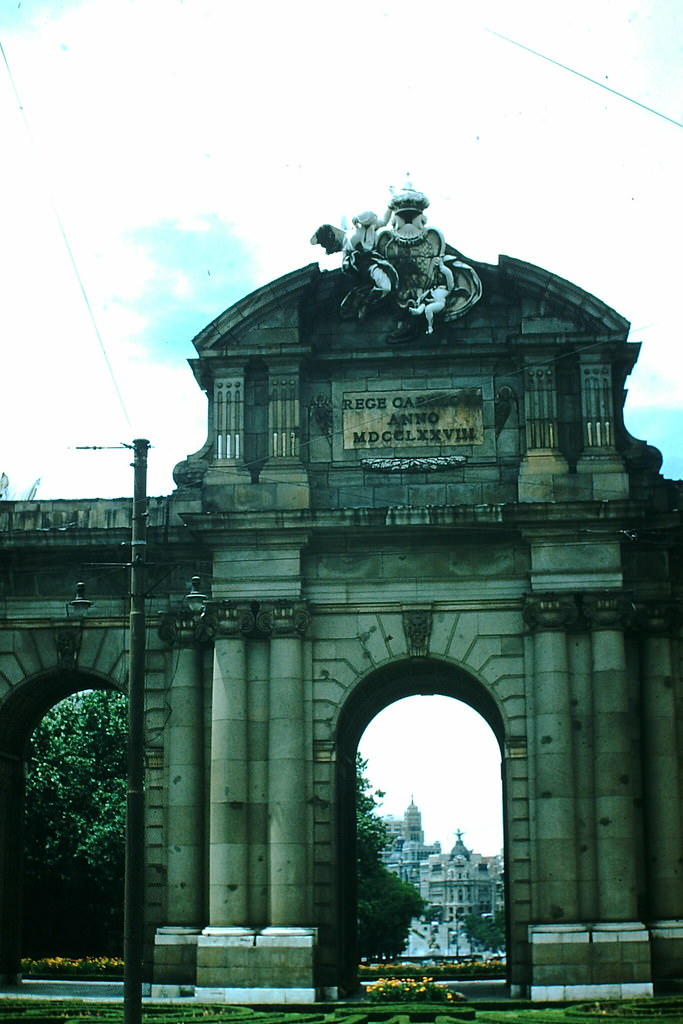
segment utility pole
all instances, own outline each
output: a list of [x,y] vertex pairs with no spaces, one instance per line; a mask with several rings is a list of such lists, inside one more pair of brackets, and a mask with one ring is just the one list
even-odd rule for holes
[[142,1024],[142,971],[144,928],[144,700],[145,668],[145,566],[147,515],[147,455],[150,445],[147,439],[137,439],[133,441],[134,459],[134,478],[130,575],[130,624],[129,647],[127,776],[124,918],[124,1024]]

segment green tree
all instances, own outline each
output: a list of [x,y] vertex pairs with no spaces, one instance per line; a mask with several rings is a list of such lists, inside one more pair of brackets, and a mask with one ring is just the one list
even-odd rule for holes
[[424,902],[416,889],[388,870],[382,862],[381,855],[388,843],[388,833],[385,825],[375,811],[383,795],[382,791],[373,791],[370,783],[366,776],[367,763],[357,754],[356,767],[357,867],[358,871],[358,925],[359,955],[364,958],[394,957],[400,955],[406,944],[412,918],[420,915],[424,909]]
[[505,948],[505,912],[499,909],[492,918],[490,915],[484,916],[473,914],[466,915],[463,920],[465,932],[470,940],[476,942],[485,950],[497,950]]
[[126,752],[126,699],[122,694],[106,691],[88,691],[74,694],[53,707],[36,727],[30,742],[27,763],[25,829],[24,925],[23,955],[72,955],[121,954],[123,885],[125,844]]

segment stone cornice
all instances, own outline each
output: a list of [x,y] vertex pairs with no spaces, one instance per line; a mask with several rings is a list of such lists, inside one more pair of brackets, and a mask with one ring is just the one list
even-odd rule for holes
[[[608,537],[635,543],[626,535],[646,523],[650,534],[656,529],[669,530],[682,522],[679,511],[655,512],[644,503],[629,498],[611,501],[571,502],[539,502],[478,505],[443,505],[363,507],[336,509],[265,510],[254,512],[183,513],[181,518],[188,528],[206,540],[212,534],[233,537],[238,534],[257,536],[267,532],[274,538],[278,532],[339,530],[345,528],[383,528],[389,526],[425,527],[431,529],[448,529],[465,526],[488,527],[499,530],[508,527],[522,532],[526,539],[556,536],[601,543]],[[278,543],[289,543],[282,538]]]

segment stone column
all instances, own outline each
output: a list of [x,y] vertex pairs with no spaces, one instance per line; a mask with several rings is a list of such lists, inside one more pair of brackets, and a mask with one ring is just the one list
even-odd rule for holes
[[638,904],[637,864],[640,841],[636,818],[635,801],[639,794],[639,779],[641,768],[635,743],[636,711],[627,670],[623,630],[628,623],[632,612],[632,604],[620,594],[594,596],[584,598],[584,612],[592,626],[592,664],[595,749],[594,766],[594,802],[599,919],[603,922],[621,922],[638,920]]
[[168,983],[175,986],[195,983],[197,939],[206,920],[205,777],[204,674],[204,641],[211,638],[205,631],[205,620],[194,617],[187,609],[164,616],[159,629],[160,639],[171,646],[172,670],[168,697],[169,713],[165,743],[166,815],[166,923],[156,929],[154,944],[154,981],[158,991]]
[[175,664],[169,695],[170,713],[166,756],[167,802],[167,918],[169,926],[202,926],[205,912],[204,867],[204,761],[202,651],[190,629],[179,631],[178,641],[181,646],[174,650]]
[[209,820],[209,922],[211,927],[244,926],[248,919],[248,815],[247,685],[245,635],[253,626],[253,616],[248,607],[224,603],[218,610],[217,634],[215,638],[211,717],[211,754]]
[[305,735],[303,666],[303,635],[311,619],[304,605],[282,601],[265,609],[262,619],[269,626],[271,633],[270,656],[270,715],[268,787],[269,791],[269,916],[271,925],[277,927],[300,926],[307,918],[306,888],[307,884],[306,862],[308,832],[306,810]]
[[595,856],[594,783],[594,743],[591,635],[587,630],[581,630],[568,637],[569,663],[570,668],[573,736],[573,759],[576,788],[577,856],[577,872],[579,896],[579,921],[594,921],[597,917],[598,895],[597,868]]
[[672,664],[671,633],[673,622],[673,607],[663,603],[652,603],[638,607],[638,623],[644,629],[642,668],[642,725],[645,763],[644,788],[648,914],[650,920],[683,920],[683,866],[680,855],[683,847],[681,782],[677,752],[680,748]]
[[576,849],[575,793],[572,751],[572,727],[566,629],[578,618],[576,604],[572,596],[532,595],[525,606],[525,620],[534,628],[533,644],[534,654],[533,699],[535,736],[533,745],[535,826],[535,868],[532,873],[534,883],[533,916],[537,923],[566,923],[578,920],[578,895]]
[[268,924],[268,747],[269,725],[269,648],[267,639],[257,637],[249,646],[249,681],[248,734],[250,766],[248,783],[249,791],[250,837],[249,860],[249,915],[251,924],[258,929]]

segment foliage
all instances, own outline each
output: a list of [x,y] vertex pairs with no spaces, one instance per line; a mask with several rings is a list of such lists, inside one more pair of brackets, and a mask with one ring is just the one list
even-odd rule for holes
[[380,857],[389,840],[386,827],[375,811],[383,793],[371,790],[371,785],[365,774],[367,763],[357,754],[356,767],[357,866],[358,874],[358,926],[359,954],[361,958],[395,957],[405,948],[412,918],[421,915],[425,905],[416,889],[411,885],[401,880],[384,866]]
[[483,949],[494,950],[504,949],[506,940],[505,931],[505,916],[504,911],[500,910],[492,917],[484,917],[474,914],[466,915],[463,920],[464,928],[469,939],[478,943]]
[[126,699],[122,694],[102,691],[76,693],[53,707],[36,727],[28,748],[25,827],[26,839],[24,932],[23,953],[37,957],[54,952],[71,956],[118,953],[121,949],[125,826]]
[[424,977],[420,979],[398,978],[381,979],[377,982],[367,987],[366,991],[372,1002],[391,1002],[412,1003],[417,1002],[440,1003],[447,1003],[456,1001],[456,996],[443,984],[436,983],[431,977]]

